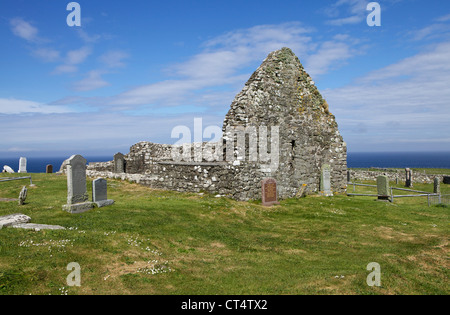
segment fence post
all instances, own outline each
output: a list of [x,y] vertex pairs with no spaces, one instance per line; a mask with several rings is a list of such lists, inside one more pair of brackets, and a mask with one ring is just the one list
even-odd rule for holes
[[427,195],[428,207],[430,207],[430,195],[429,194]]
[[390,187],[391,193],[391,203],[394,203],[394,200],[393,189],[394,188]]

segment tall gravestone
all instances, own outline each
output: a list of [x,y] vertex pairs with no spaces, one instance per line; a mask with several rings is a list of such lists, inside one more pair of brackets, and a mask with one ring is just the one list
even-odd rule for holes
[[319,194],[325,196],[333,196],[333,194],[331,190],[331,168],[329,164],[323,164],[321,168],[320,186],[320,190]]
[[262,204],[263,206],[267,206],[278,205],[279,203],[278,201],[277,184],[275,179],[270,178],[268,179],[264,179],[262,182]]
[[407,187],[413,187],[412,180],[412,170],[408,168],[406,168],[405,171],[406,172],[405,185]]
[[440,186],[440,181],[439,177],[435,177],[434,180],[434,192],[435,194],[439,194],[441,193]]
[[19,169],[18,173],[27,173],[27,159],[25,157],[21,157],[19,160]]
[[46,168],[46,173],[49,174],[53,173],[53,166],[51,165],[47,165]]
[[90,210],[94,207],[94,204],[88,201],[88,197],[86,185],[86,166],[87,160],[80,155],[74,155],[68,160],[66,169],[67,175],[67,187],[68,191],[67,200],[67,204],[63,206],[63,210],[72,213],[81,213]]
[[388,177],[383,175],[384,176],[378,176],[377,179],[377,188],[378,200],[389,200],[390,194],[389,178]]
[[111,205],[114,203],[114,200],[108,199],[107,196],[107,182],[106,180],[102,178],[97,178],[99,179],[94,180],[92,184],[92,200],[99,208]]
[[117,173],[125,173],[125,159],[123,154],[119,152],[114,155],[114,172]]

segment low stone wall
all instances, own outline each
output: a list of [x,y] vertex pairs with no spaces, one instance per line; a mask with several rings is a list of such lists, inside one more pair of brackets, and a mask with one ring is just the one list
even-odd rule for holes
[[[361,181],[366,180],[375,181],[379,175],[383,175],[387,176],[390,181],[396,181],[397,178],[400,184],[405,182],[406,176],[404,170],[396,170],[395,169],[391,170],[368,171],[362,170],[349,170],[351,174],[351,180]],[[425,174],[422,172],[413,173],[415,172],[413,170],[412,178],[412,182],[421,183],[427,183],[429,184],[434,182],[434,178],[438,177],[442,183],[442,181],[444,176],[447,176],[442,174]]]

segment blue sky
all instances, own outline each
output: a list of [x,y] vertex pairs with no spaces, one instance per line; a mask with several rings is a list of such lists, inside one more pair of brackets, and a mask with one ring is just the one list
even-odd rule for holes
[[193,126],[194,117],[202,117],[204,128],[210,125],[221,126],[232,100],[269,52],[287,46],[295,52],[329,104],[350,152],[394,151],[450,151],[450,2],[431,0],[378,0],[381,8],[381,26],[368,27],[366,20],[368,0],[295,1],[162,1],[136,0],[130,1],[78,0],[81,10],[81,27],[67,25],[67,1],[1,0],[0,5],[0,126],[1,133],[0,157],[37,156],[82,154],[87,155],[111,155],[119,151],[127,153],[130,146],[140,141],[174,143],[178,139],[171,139],[171,130],[178,125]]

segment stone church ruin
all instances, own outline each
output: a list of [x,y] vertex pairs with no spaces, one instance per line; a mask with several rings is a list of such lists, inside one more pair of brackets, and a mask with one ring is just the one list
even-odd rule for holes
[[[269,54],[258,69],[254,72],[241,91],[235,98],[228,113],[225,117],[222,129],[223,135],[221,141],[214,143],[196,143],[188,147],[187,152],[179,146],[146,142],[140,142],[132,146],[128,154],[117,153],[112,161],[107,162],[89,163],[87,170],[87,176],[128,180],[154,188],[187,192],[205,192],[229,196],[237,200],[261,199],[261,184],[264,179],[273,178],[277,183],[278,197],[282,199],[294,197],[306,183],[306,193],[315,193],[320,191],[321,183],[321,170],[325,164],[330,171],[329,185],[332,192],[345,192],[347,184],[347,147],[339,132],[336,120],[311,78],[305,71],[299,60],[289,48],[283,48]],[[196,157],[195,152],[211,152],[200,157]],[[181,158],[187,154],[194,158]]]

